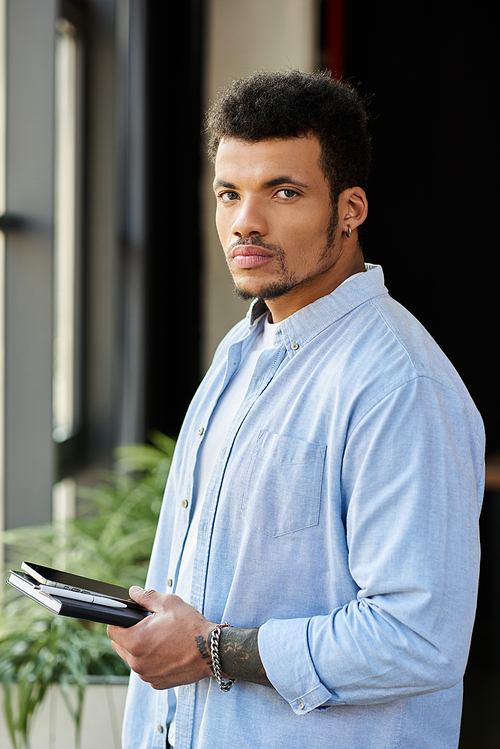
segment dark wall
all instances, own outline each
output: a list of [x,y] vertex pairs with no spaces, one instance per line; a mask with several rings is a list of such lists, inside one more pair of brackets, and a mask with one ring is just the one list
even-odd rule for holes
[[179,430],[186,410],[199,382],[200,328],[200,272],[199,187],[201,131],[203,12],[204,0],[189,0],[179,3],[165,3],[148,0],[148,151],[148,225],[149,229],[148,244],[149,269],[146,300],[148,340],[146,426],[173,435]]
[[420,319],[457,367],[485,419],[489,451],[500,449],[500,409],[496,383],[498,308],[500,302],[496,278],[496,239],[493,227],[498,203],[495,103],[498,77],[498,56],[495,52],[493,6],[477,3],[472,7],[453,3],[376,3],[364,1],[346,4],[346,43],[345,76],[370,98],[371,126],[374,144],[374,162],[369,194],[371,211],[365,227],[364,244],[366,259],[383,265],[390,293]]

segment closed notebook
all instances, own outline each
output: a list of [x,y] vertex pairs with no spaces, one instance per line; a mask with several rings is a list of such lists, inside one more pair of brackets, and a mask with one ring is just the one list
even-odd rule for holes
[[[100,583],[100,592],[94,596],[91,583],[95,581],[79,577],[79,581],[85,581],[91,585],[85,585],[85,594],[80,597],[89,599],[97,598],[98,602],[91,600],[78,600],[72,596],[72,591],[62,589],[58,590],[50,588],[51,592],[47,592],[42,584],[28,573],[11,570],[7,583],[55,614],[85,620],[124,627],[130,627],[144,619],[150,613],[133,601],[120,599],[119,603],[116,597],[110,598],[109,603],[104,596],[105,584]],[[117,586],[109,586],[115,590]]]

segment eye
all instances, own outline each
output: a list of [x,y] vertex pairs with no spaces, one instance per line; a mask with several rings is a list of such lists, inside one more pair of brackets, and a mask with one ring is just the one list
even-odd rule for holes
[[238,199],[238,195],[236,192],[232,191],[223,191],[217,194],[217,198],[220,202],[225,203],[229,203],[233,201]]
[[276,195],[281,198],[288,200],[292,199],[298,195],[297,191],[294,190],[290,188],[283,188],[277,192]]

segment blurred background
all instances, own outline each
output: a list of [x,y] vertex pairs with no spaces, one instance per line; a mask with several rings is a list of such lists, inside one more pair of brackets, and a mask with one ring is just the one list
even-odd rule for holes
[[230,79],[260,69],[325,67],[356,85],[369,104],[375,161],[369,193],[370,213],[363,236],[366,260],[383,265],[390,293],[422,321],[458,369],[485,420],[488,440],[487,488],[482,523],[483,563],[477,622],[467,677],[462,747],[499,747],[500,740],[494,717],[500,694],[500,644],[497,624],[500,613],[500,407],[498,393],[496,242],[491,227],[498,212],[497,108],[498,55],[493,3],[397,2],[323,0],[0,0],[0,530],[73,516],[77,483],[91,483],[101,468],[111,464],[113,448],[120,443],[146,440],[151,428],[175,437],[191,398],[222,336],[247,310],[234,294],[215,231],[212,168],[204,156],[203,113],[211,99]]

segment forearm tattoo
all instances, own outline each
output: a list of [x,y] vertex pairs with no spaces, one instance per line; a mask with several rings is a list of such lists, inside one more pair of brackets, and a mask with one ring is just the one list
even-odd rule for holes
[[[258,628],[244,629],[225,627],[221,632],[219,643],[219,654],[222,670],[224,675],[233,679],[247,681],[272,687],[271,683],[268,679],[259,654],[258,645]],[[213,669],[209,645],[203,636],[195,636],[196,645],[201,657],[205,660],[213,674]]]
[[232,679],[248,681],[267,686],[273,686],[268,679],[259,654],[258,645],[258,628],[244,629],[225,627],[221,632],[219,650],[222,671]]

